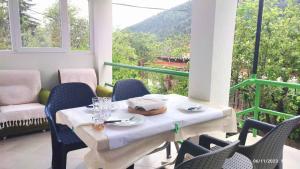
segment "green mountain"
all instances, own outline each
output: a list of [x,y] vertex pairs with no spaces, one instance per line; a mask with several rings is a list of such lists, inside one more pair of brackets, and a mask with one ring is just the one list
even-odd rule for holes
[[133,32],[151,33],[155,34],[162,39],[163,39],[174,34],[190,34],[191,30],[191,20],[192,10],[191,1],[185,3],[160,13],[141,22],[129,27],[124,30],[127,30]]

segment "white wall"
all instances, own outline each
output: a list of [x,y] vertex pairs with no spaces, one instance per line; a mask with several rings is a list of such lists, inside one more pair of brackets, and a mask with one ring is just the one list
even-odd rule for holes
[[209,101],[218,105],[223,105],[227,107],[229,99],[229,93],[231,73],[231,68],[233,44],[234,36],[237,0],[226,1],[222,0],[193,0],[192,9],[192,17],[191,50],[191,58],[189,82],[189,96],[195,98]]
[[0,53],[0,70],[3,69],[36,69],[40,70],[41,74],[42,82],[42,87],[49,89],[58,84],[58,78],[57,73],[58,69],[63,68],[94,68],[94,59],[92,54],[84,53],[77,54],[73,53],[5,53]]
[[94,26],[93,29],[94,39],[95,63],[95,67],[98,71],[99,79],[98,77],[99,83],[99,84],[104,85],[104,83],[110,83],[111,85],[112,79],[112,67],[110,66],[106,66],[105,67],[104,62],[112,62],[112,7],[112,0],[93,0],[92,3],[93,21]]

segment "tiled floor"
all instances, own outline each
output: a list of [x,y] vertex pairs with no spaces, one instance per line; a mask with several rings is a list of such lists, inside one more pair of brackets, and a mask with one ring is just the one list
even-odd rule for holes
[[[51,159],[51,149],[50,132],[40,133],[8,139],[0,142],[0,169],[50,169]],[[136,162],[135,169],[153,169],[161,165],[161,161],[166,161],[166,151],[162,151],[155,154],[146,157]],[[86,148],[84,149],[78,150],[68,153],[67,169],[86,169],[83,160],[83,155],[89,150]],[[171,160],[176,157],[175,151],[175,147],[173,147],[173,157]]]
[[[51,151],[50,132],[40,133],[8,139],[0,142],[0,169],[49,169],[51,161]],[[144,158],[136,162],[136,169],[153,169],[160,166],[161,162],[166,160],[165,150],[152,155],[144,157]],[[300,151],[289,147],[285,146],[284,153],[284,169],[299,169],[300,153]],[[83,160],[84,155],[89,149],[83,149],[68,153],[67,169],[86,169]],[[258,138],[249,137],[249,143],[255,142]],[[176,156],[174,147],[172,147],[172,158],[173,160]],[[235,140],[237,137],[231,139]],[[173,167],[172,165],[168,169]]]

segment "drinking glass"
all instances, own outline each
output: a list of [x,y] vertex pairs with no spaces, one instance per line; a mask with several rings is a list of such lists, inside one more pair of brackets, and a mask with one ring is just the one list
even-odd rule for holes
[[103,130],[104,128],[104,121],[108,119],[110,117],[111,113],[112,104],[111,103],[111,98],[103,97],[96,97],[92,99],[93,101],[94,113],[93,117],[94,125],[93,124],[94,129],[99,130]]
[[106,97],[102,97],[101,100],[101,109],[100,107],[101,111],[99,112],[101,112],[104,119],[106,120],[110,117],[111,113],[112,105],[111,98]]
[[92,99],[93,109],[94,113],[97,113],[100,109],[100,103],[101,105],[99,98],[100,97],[93,97]]
[[93,126],[94,129],[99,131],[103,130],[105,126],[104,125],[104,118],[102,117],[100,112],[96,113],[95,113],[92,118],[93,118],[94,123]]

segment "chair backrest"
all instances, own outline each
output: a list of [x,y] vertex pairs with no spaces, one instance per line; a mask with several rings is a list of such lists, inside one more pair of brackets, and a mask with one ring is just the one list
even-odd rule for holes
[[129,99],[129,98],[140,97],[150,93],[143,83],[141,81],[134,79],[125,79],[127,80],[123,80],[117,81],[115,85],[114,85],[112,97],[112,101],[119,101]]
[[40,72],[37,70],[0,70],[0,106],[11,105],[23,104],[28,103],[37,103],[38,101],[38,95],[41,89],[41,83]]
[[60,83],[62,84],[64,83],[79,82],[87,84],[93,91],[94,92],[96,91],[97,83],[97,76],[95,71],[96,70],[87,68],[85,69],[61,69],[58,71],[58,75]]
[[56,112],[60,110],[78,107],[84,106],[88,105],[92,103],[92,98],[96,96],[89,86],[83,83],[65,83],[55,87],[52,89],[49,97],[48,102],[45,107],[45,111],[47,116],[52,116],[50,117],[56,124],[56,120],[55,116]]
[[239,150],[238,151],[247,156],[253,163],[253,165],[254,169],[274,169],[277,164],[282,160],[283,147],[289,135],[294,128],[298,125],[299,125],[300,120],[300,116],[296,116],[296,117],[290,119],[283,122],[270,131],[260,140],[254,144],[249,146],[240,146]]
[[236,150],[239,143],[238,141],[237,141],[219,149],[202,155],[197,156],[176,166],[175,165],[175,169],[221,169],[226,159],[232,156]]

